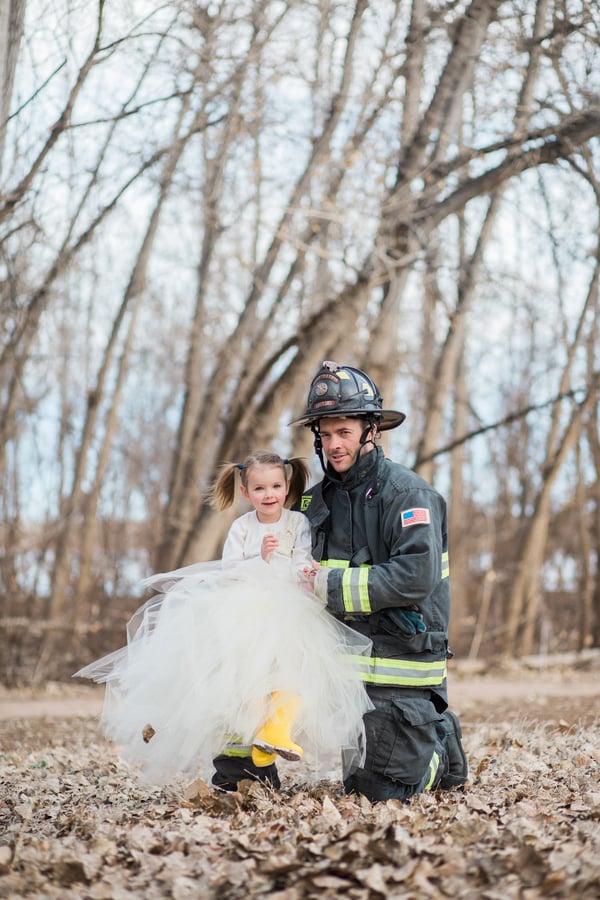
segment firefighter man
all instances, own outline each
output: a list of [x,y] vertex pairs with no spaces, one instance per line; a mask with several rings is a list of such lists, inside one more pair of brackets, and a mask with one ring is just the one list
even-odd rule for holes
[[446,503],[441,495],[413,471],[387,459],[376,443],[380,432],[397,427],[406,419],[402,412],[384,409],[379,389],[365,373],[352,367],[325,361],[311,383],[305,413],[291,424],[310,427],[325,476],[303,495],[298,507],[310,520],[313,543],[314,571],[307,575],[315,594],[332,614],[373,640],[372,659],[364,665],[363,679],[375,709],[365,715],[366,757],[358,768],[350,754],[344,761],[344,785],[347,792],[356,792],[373,801],[395,798],[403,801],[421,791],[450,788],[465,783],[468,772],[457,715],[448,710],[447,689],[448,631],[450,599]]

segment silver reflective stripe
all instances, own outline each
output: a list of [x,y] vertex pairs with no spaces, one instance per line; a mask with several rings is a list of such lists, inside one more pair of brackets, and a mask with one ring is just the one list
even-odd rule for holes
[[351,658],[363,681],[370,684],[392,686],[413,686],[417,687],[442,685],[445,680],[447,673],[447,663],[446,659],[429,662],[397,659],[379,658],[368,659],[360,656],[355,656]]

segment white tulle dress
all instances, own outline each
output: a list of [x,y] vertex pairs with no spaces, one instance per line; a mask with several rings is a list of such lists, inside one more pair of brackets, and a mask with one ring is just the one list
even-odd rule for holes
[[[139,768],[143,782],[162,785],[180,774],[208,779],[213,770],[212,761],[233,738],[248,746],[264,721],[271,691],[289,691],[299,695],[302,701],[291,735],[305,749],[304,761],[317,765],[342,749],[354,751],[358,761],[364,736],[362,716],[372,707],[359,676],[355,658],[370,654],[370,641],[331,617],[313,596],[299,585],[297,572],[310,562],[308,523],[304,515],[285,509],[277,525],[262,525],[253,511],[237,519],[230,530],[221,561],[201,563],[148,578],[143,584],[159,592],[135,612],[127,627],[127,645],[78,671],[75,675],[106,684],[106,697],[101,721],[107,737],[119,744],[122,757]],[[268,564],[259,557],[262,538],[268,533],[277,535],[280,545]]]

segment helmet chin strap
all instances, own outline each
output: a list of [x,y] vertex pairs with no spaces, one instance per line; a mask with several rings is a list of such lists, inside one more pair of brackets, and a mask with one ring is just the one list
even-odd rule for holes
[[[360,457],[362,448],[371,442],[375,448],[375,441],[378,435],[375,419],[373,416],[369,416],[359,439],[360,448],[352,465],[355,465]],[[318,422],[312,422],[311,427],[314,437],[314,446],[315,452],[319,459],[323,472],[327,475],[327,470],[323,451],[323,447]],[[370,432],[372,436],[368,437]]]
[[[377,431],[375,421],[373,416],[367,417],[367,422],[359,440],[361,447],[364,447],[368,443],[372,443],[374,447]],[[368,438],[370,431],[373,435],[369,438]]]
[[313,422],[311,425],[311,430],[314,436],[314,446],[315,452],[319,459],[323,471],[326,475],[327,473],[326,465],[324,459],[322,442],[318,422]]
[[379,438],[380,434],[378,430],[376,418],[372,414],[365,417],[367,422],[363,430],[359,441],[362,449],[364,447],[369,443],[376,447],[376,440]]

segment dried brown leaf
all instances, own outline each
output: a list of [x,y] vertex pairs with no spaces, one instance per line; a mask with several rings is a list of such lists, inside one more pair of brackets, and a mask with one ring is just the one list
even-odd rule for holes
[[205,782],[200,779],[196,779],[187,787],[184,793],[184,800],[192,804],[201,806],[212,794],[210,787]]

